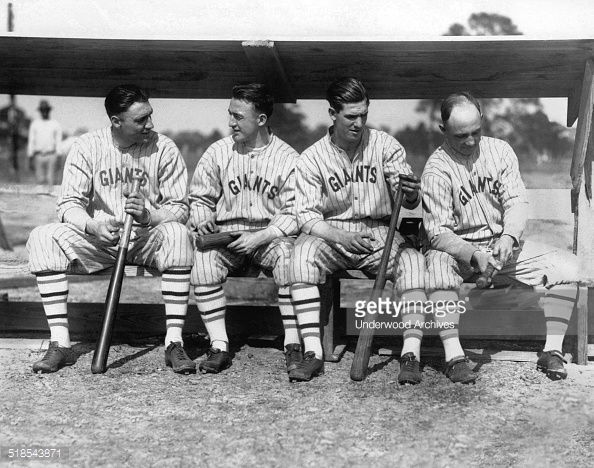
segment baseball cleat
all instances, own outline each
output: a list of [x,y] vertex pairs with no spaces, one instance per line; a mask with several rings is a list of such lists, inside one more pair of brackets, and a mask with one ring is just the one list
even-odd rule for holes
[[165,351],[165,364],[170,367],[176,373],[185,374],[187,375],[196,372],[196,365],[187,355],[180,342],[171,342]]
[[231,365],[231,361],[229,353],[225,351],[222,351],[216,348],[209,348],[207,352],[207,358],[199,364],[200,371],[203,373],[217,373],[230,367]]
[[414,385],[420,383],[422,379],[422,375],[420,369],[420,364],[413,352],[409,352],[400,357],[400,371],[398,377],[398,381],[400,385],[406,384],[410,384]]
[[285,352],[285,359],[287,371],[289,374],[292,370],[296,369],[303,359],[303,357],[300,344],[289,344],[285,346],[286,351]]
[[315,357],[315,352],[309,351],[304,354],[302,362],[293,370],[289,374],[289,379],[291,382],[296,381],[310,381],[314,377],[323,374],[324,370],[324,361]]
[[567,371],[564,367],[564,363],[567,363],[560,351],[554,350],[550,351],[546,351],[541,354],[537,362],[537,369],[545,373],[550,380],[559,380],[566,379],[567,375]]
[[445,374],[453,383],[459,383],[466,384],[475,383],[477,378],[477,374],[471,370],[468,364],[468,358],[465,356],[460,356],[452,359],[448,362]]
[[72,365],[76,362],[76,358],[72,348],[60,347],[57,341],[52,341],[46,353],[42,359],[34,363],[32,367],[34,372],[39,373],[51,373],[56,372],[63,367]]

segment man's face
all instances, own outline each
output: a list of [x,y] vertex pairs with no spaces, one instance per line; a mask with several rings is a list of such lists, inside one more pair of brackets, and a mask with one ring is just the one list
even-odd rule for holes
[[481,115],[476,107],[470,103],[458,105],[453,108],[449,119],[445,125],[439,126],[444,134],[447,142],[452,149],[464,156],[471,156],[479,144],[481,136]]
[[40,111],[40,113],[43,119],[45,120],[49,119],[50,111],[50,109],[48,108],[41,108]]
[[242,100],[232,99],[230,103],[228,111],[229,115],[229,120],[228,124],[232,131],[232,137],[235,142],[242,142],[252,146],[255,142],[260,128],[266,123],[267,119],[266,115],[257,111],[253,104]]
[[131,105],[127,111],[121,113],[116,116],[112,116],[112,122],[118,129],[118,135],[127,146],[137,143],[143,143],[149,140],[154,126],[152,122],[152,116],[153,110],[148,102],[136,102]]
[[361,139],[368,115],[368,103],[364,100],[360,102],[344,104],[342,108],[339,112],[332,108],[329,109],[330,116],[334,122],[334,132],[338,141],[357,142]]

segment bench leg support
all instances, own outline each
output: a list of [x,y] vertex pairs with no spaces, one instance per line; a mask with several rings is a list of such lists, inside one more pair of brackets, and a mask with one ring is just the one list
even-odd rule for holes
[[324,352],[324,360],[328,362],[339,362],[346,347],[346,344],[340,342],[340,335],[344,321],[340,309],[340,280],[335,278],[329,278],[325,284],[319,286],[321,302],[321,324],[322,344]]

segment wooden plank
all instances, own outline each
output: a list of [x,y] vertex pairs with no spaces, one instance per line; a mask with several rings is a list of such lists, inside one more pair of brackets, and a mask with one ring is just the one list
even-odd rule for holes
[[[530,40],[523,38],[439,38],[431,41],[367,40],[298,40],[274,41],[274,47],[250,48],[247,52],[240,41],[73,39],[5,36],[0,38],[0,91],[5,93],[104,96],[109,89],[124,79],[148,87],[154,97],[213,98],[227,98],[230,88],[238,83],[266,78],[285,88],[279,101],[323,98],[328,84],[338,76],[353,74],[367,84],[373,99],[416,98],[441,98],[454,89],[465,87],[484,97],[567,97],[583,78],[582,71],[585,60],[594,55],[594,40]],[[457,67],[462,55],[471,67]]]
[[276,102],[284,102],[295,103],[296,99],[293,87],[286,73],[276,48],[273,41],[243,41],[242,46],[249,61],[252,69],[259,81],[268,84],[274,94]]
[[577,327],[576,350],[576,356],[577,364],[583,365],[587,364],[588,358],[588,304],[594,304],[590,301],[594,300],[594,294],[590,294],[589,288],[581,286],[579,289],[579,298],[575,312],[576,316]]
[[572,127],[579,115],[580,102],[581,94],[581,89],[582,85],[581,83],[572,89],[568,97],[567,110],[567,127]]
[[[571,167],[572,189],[572,212],[577,207],[578,197],[580,192],[584,162],[585,162],[590,130],[592,125],[594,106],[594,61],[590,58],[586,63],[585,68],[579,106],[579,117],[574,146],[572,163]],[[584,213],[581,209],[579,213]],[[581,226],[579,230],[583,231]]]
[[[165,334],[165,319],[164,304],[120,304],[113,339],[141,338]],[[249,307],[250,314],[246,314],[246,306],[228,306],[226,319],[228,334],[233,335],[272,334],[283,334],[281,317],[277,307]],[[50,333],[41,302],[6,302],[1,305],[0,336],[34,333]],[[95,340],[100,332],[103,312],[103,304],[95,303],[68,303],[69,329],[73,340]],[[205,328],[197,311],[194,307],[188,314],[184,328],[184,333],[205,333]]]
[[[467,356],[473,361],[484,362],[499,361],[522,362],[537,362],[538,358],[537,352],[525,351],[512,351],[492,349],[465,349]],[[440,357],[445,355],[443,349],[437,348],[424,348],[420,351],[422,356],[433,357]],[[390,347],[379,349],[378,354],[382,356],[398,356],[400,353],[400,348]],[[565,358],[572,363],[572,358],[571,354],[565,354]]]

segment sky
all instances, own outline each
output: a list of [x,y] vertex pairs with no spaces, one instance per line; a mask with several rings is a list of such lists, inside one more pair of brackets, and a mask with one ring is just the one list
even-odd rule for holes
[[[448,2],[441,0],[305,0],[289,2],[282,0],[237,0],[193,1],[171,0],[164,2],[156,0],[34,0],[12,1],[14,14],[14,33],[7,32],[7,0],[0,0],[0,35],[63,37],[159,39],[228,39],[239,40],[262,39],[277,40],[354,39],[362,40],[395,39],[434,39],[443,35],[454,22],[465,24],[472,13],[482,12],[495,13],[510,17],[527,38],[594,38],[594,0],[488,0],[459,0]],[[228,100],[193,100],[151,99],[156,130],[166,131],[197,130],[207,134],[216,128],[226,133]],[[17,96],[17,103],[31,117],[39,116],[36,110],[40,99],[48,99],[54,108],[53,115],[69,134],[81,127],[90,130],[109,125],[102,99],[46,96]],[[369,126],[386,126],[395,130],[417,122],[420,117],[414,111],[417,101],[403,100],[374,100],[371,95]],[[328,124],[327,104],[323,101],[299,101],[297,106],[307,116],[307,125]],[[550,119],[566,124],[566,99],[542,99]],[[0,94],[0,108],[8,104],[8,96]]]

